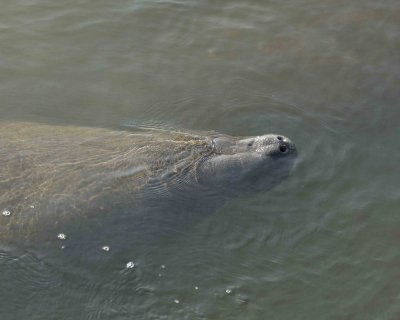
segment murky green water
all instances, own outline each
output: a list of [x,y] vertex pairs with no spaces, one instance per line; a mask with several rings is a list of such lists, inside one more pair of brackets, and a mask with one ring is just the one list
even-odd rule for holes
[[[400,6],[398,1],[315,1],[310,0],[290,1],[87,1],[3,0],[0,6],[0,115],[1,119],[107,127],[119,127],[134,124],[214,131],[243,136],[275,132],[286,135],[294,140],[299,151],[299,161],[291,176],[272,191],[233,200],[190,227],[187,232],[151,244],[145,253],[135,257],[129,249],[116,255],[99,250],[100,258],[94,264],[65,263],[43,259],[29,252],[0,252],[0,319],[400,319],[400,128]],[[136,264],[132,269],[125,267],[130,260]]]

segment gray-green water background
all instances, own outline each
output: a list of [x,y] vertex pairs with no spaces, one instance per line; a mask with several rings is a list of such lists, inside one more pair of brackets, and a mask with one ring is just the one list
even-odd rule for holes
[[[1,119],[108,127],[142,123],[195,130],[211,130],[242,136],[276,132],[294,139],[299,151],[298,165],[291,176],[272,191],[234,200],[191,227],[188,234],[160,242],[150,255],[106,260],[99,270],[66,270],[29,255],[0,254],[0,319],[400,319],[400,129],[400,5],[398,1],[352,0],[209,1],[197,0],[177,1],[2,0],[0,4],[0,115]],[[127,270],[125,263],[133,258],[135,268]]]

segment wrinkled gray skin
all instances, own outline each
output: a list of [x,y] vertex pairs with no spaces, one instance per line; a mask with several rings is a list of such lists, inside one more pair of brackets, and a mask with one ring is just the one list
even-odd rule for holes
[[270,189],[288,176],[296,156],[296,148],[288,138],[272,134],[246,138],[240,138],[214,134],[198,134],[160,130],[117,131],[106,129],[47,125],[28,123],[0,123],[0,212],[9,211],[10,215],[0,215],[0,244],[29,244],[56,241],[58,233],[67,233],[69,243],[84,233],[87,242],[109,240],[119,235],[124,241],[139,233],[142,239],[144,233],[152,236],[160,230],[178,230],[190,220],[223,204],[228,199],[236,196]]
[[[285,137],[273,134],[244,138],[243,139],[225,136],[223,137],[218,137],[213,140],[214,148],[214,156],[210,158],[200,166],[201,177],[200,181],[205,184],[218,185],[235,189],[239,189],[239,192],[266,190],[272,187],[288,175],[295,159],[297,154],[296,149],[292,141]],[[246,188],[252,188],[247,191]]]

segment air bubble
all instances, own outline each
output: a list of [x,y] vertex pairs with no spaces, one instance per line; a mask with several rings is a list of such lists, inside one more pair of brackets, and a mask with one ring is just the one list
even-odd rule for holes
[[126,268],[131,269],[135,267],[135,264],[131,261],[130,261],[126,263]]
[[61,234],[58,234],[57,238],[61,240],[66,240],[67,236],[63,233],[59,233]]
[[12,213],[8,210],[3,210],[2,213],[3,216],[10,216],[11,214]]
[[194,289],[197,290],[200,288],[197,286],[195,286]]
[[110,251],[110,247],[108,246],[104,246],[103,245],[102,250],[107,252]]
[[177,299],[174,299],[174,303],[179,304],[181,302]]
[[161,265],[161,268],[164,269],[165,269],[165,265]]
[[231,289],[227,289],[224,291],[228,294],[232,293],[232,290]]

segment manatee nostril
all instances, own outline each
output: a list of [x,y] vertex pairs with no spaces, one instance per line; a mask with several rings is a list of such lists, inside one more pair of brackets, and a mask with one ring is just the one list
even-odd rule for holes
[[281,141],[283,140],[283,137],[281,136],[277,136],[277,139]]
[[254,144],[252,142],[247,144],[249,145],[248,146],[250,147]]
[[280,145],[279,148],[279,150],[283,153],[287,151],[287,146],[283,145]]

